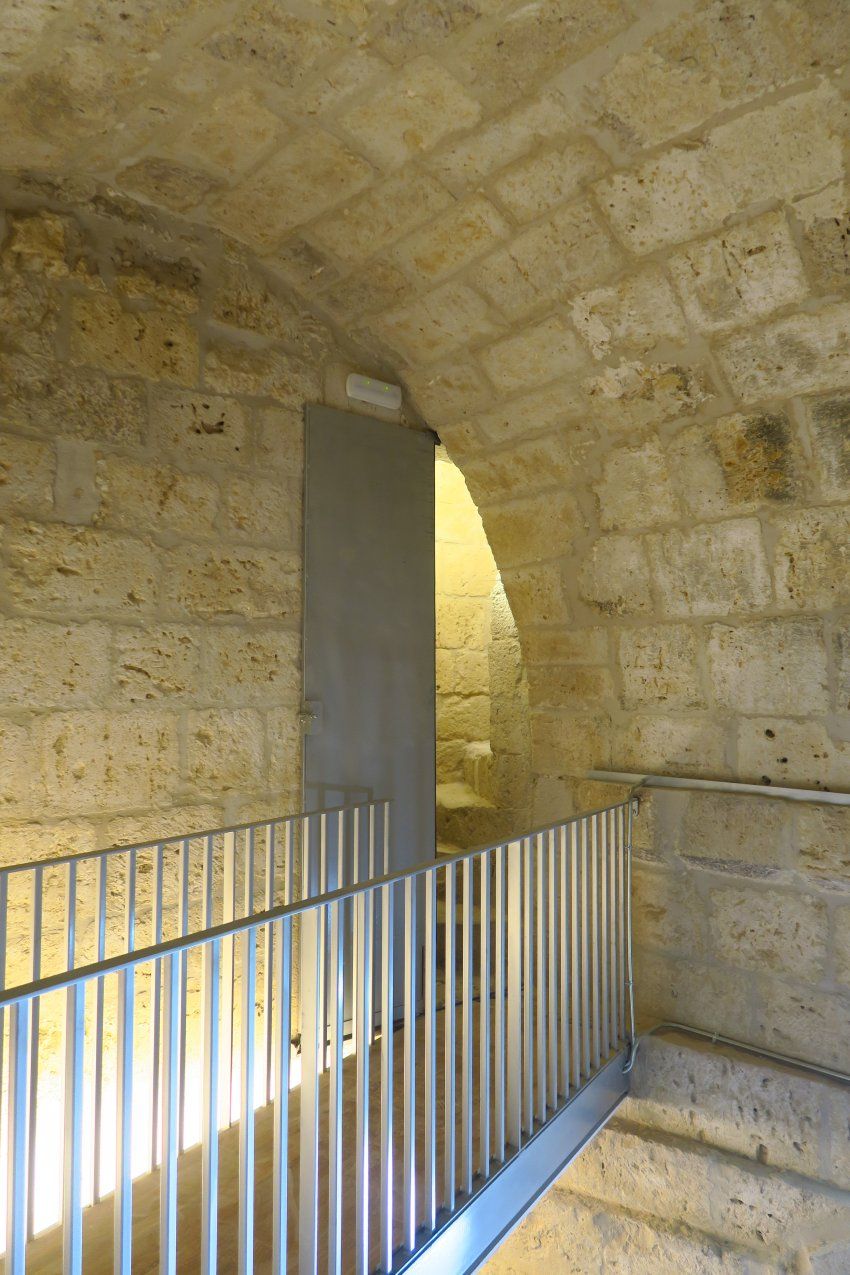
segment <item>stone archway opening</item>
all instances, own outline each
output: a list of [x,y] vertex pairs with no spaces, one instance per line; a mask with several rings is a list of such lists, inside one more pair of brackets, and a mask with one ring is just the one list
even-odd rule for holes
[[435,571],[437,632],[436,664],[437,690],[437,836],[442,850],[464,848],[514,833],[527,825],[531,806],[529,690],[516,625],[482,522],[461,472],[441,446],[436,452]]

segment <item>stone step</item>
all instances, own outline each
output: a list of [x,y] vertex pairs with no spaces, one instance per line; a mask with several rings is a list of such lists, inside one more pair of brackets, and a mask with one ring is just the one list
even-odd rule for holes
[[676,1136],[647,1129],[617,1118],[609,1124],[555,1185],[554,1195],[576,1196],[615,1213],[624,1207],[666,1227],[684,1227],[722,1246],[734,1248],[766,1262],[789,1263],[802,1253],[817,1252],[828,1241],[834,1244],[850,1240],[850,1194],[792,1172],[767,1167],[740,1156]]
[[630,1097],[620,1112],[630,1123],[703,1143],[776,1169],[791,1171],[850,1191],[850,1087],[777,1063],[771,1063],[732,1048],[715,1045],[683,1033],[667,1032],[641,1040]]

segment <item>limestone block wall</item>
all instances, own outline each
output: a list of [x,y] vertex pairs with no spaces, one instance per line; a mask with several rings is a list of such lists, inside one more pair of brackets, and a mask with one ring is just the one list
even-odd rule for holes
[[8,862],[203,828],[299,807],[301,517],[303,404],[339,400],[340,354],[332,332],[297,306],[238,246],[92,188],[9,181],[5,183],[0,255],[2,409],[0,443],[0,509],[3,525],[0,614],[0,855]]

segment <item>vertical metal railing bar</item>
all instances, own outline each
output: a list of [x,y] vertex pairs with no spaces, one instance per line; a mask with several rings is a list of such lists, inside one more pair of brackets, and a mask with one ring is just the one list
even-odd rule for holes
[[[27,1208],[27,1239],[32,1238],[34,1231],[34,1212],[36,1196],[35,1183],[36,1158],[35,1154],[39,1084],[40,1001],[36,997],[31,1005],[29,1061],[30,1065],[29,1094],[29,1130],[28,1134],[29,1156],[27,1168],[28,1179]],[[41,976],[43,925],[43,865],[37,864],[33,872],[31,902],[31,981],[36,982]],[[76,883],[76,864],[71,862],[68,866],[68,890],[72,879]],[[66,921],[69,905],[66,901]]]
[[462,879],[461,929],[462,933],[462,1011],[461,1076],[461,1188],[467,1195],[471,1194],[474,1173],[473,1146],[473,929],[474,912],[473,873],[474,861],[469,858],[463,862]]
[[[201,1233],[201,1275],[216,1275],[218,1261],[219,1110],[219,1074],[220,1060],[219,1049],[221,954],[221,940],[214,940],[204,946],[202,970],[203,992],[203,1081],[201,1146],[202,1168]],[[207,885],[207,907],[211,908],[211,885]],[[212,877],[210,864],[208,880]]]
[[598,848],[599,870],[599,893],[596,905],[599,915],[599,958],[598,973],[600,1004],[600,1041],[601,1057],[608,1058],[610,1048],[609,928],[608,907],[608,835],[607,816],[597,816],[599,827],[599,844]]
[[[264,932],[263,1005],[265,1100],[267,1104],[273,1100],[273,1016],[274,926],[268,925]],[[266,828],[265,842],[264,907],[266,911],[271,911],[275,903],[276,871],[276,825],[271,821]]]
[[116,1180],[113,1213],[113,1253],[114,1275],[131,1275],[132,1257],[132,1209],[133,1205],[132,1166],[133,1061],[135,1002],[135,967],[129,967],[118,972],[117,1005],[116,1114]]
[[404,1109],[403,1132],[403,1208],[402,1243],[410,1251],[414,1249],[417,1224],[416,1178],[416,1027],[417,971],[419,944],[417,905],[417,891],[420,883],[416,877],[409,877],[404,884],[404,933],[405,937],[403,1006],[404,1024],[404,1066],[403,1091]]
[[580,987],[580,1004],[582,1047],[581,1077],[585,1079],[589,1078],[591,1067],[590,993],[590,963],[589,906],[589,871],[588,820],[582,820],[580,827],[580,870],[578,887],[579,891],[579,913],[581,960]]
[[[62,1100],[63,1114],[63,1275],[81,1275],[82,1265],[82,1131],[83,1109],[83,1053],[85,1037],[85,984],[73,983],[66,990],[65,1041],[65,1065]],[[68,970],[74,967],[76,942],[77,884],[76,863],[70,863],[66,896],[65,947]],[[34,1168],[34,1145],[32,1131],[30,1137],[30,1171]],[[37,1095],[31,1090],[31,1111],[36,1107]],[[30,1188],[32,1204],[35,1192],[32,1178]],[[33,1045],[37,1051],[39,1044],[37,1035]],[[39,1003],[36,997],[34,1007]]]
[[357,975],[356,988],[356,1122],[355,1188],[356,1204],[355,1229],[355,1275],[369,1275],[369,1214],[370,1198],[369,1185],[369,1053],[372,1017],[372,949],[373,945],[371,892],[357,894],[355,902],[355,942]]
[[[188,952],[180,953],[179,964],[180,1013],[179,1018],[179,1146],[181,1153],[186,1147],[186,1085],[188,1013]],[[188,837],[180,844],[178,864],[178,931],[181,936],[188,935],[190,918],[189,889],[190,865],[190,845]]]
[[[272,1229],[272,1275],[286,1275],[288,1263],[288,1138],[291,1038],[291,974],[292,922],[289,916],[280,920],[276,946],[276,969],[277,1005],[275,1051],[275,1098],[273,1128],[273,1206]],[[285,892],[289,903],[291,894],[291,876],[287,870]],[[287,864],[289,860],[291,830],[287,824]]]
[[[157,1165],[160,1127],[160,1034],[162,966],[156,959],[151,965],[150,976],[150,1048],[151,1070],[150,1153],[150,1167],[152,1172]],[[151,913],[151,942],[154,947],[162,941],[163,931],[163,866],[164,846],[160,843],[155,847]]]
[[629,1017],[626,1033],[632,1051],[629,1061],[630,1067],[634,1060],[634,1050],[636,1046],[634,1014],[634,981],[632,936],[633,932],[632,903],[633,823],[637,802],[635,798],[628,802],[627,824],[627,836],[624,851],[626,859],[625,908],[626,932],[625,944],[626,958],[626,992],[628,997]]
[[433,1231],[436,1225],[437,1206],[436,1155],[436,1079],[437,1063],[436,1040],[436,996],[437,894],[437,869],[432,869],[425,873],[424,884],[425,933],[423,982],[424,1040],[423,1063],[424,1095],[425,1189],[425,1219],[428,1230]]
[[559,1019],[560,1031],[559,1053],[560,1071],[560,1089],[565,1100],[570,1095],[571,1033],[570,1013],[572,1001],[572,991],[570,962],[571,918],[569,887],[569,860],[565,827],[557,829],[557,868],[559,880],[559,912],[558,929],[559,933],[560,985]]
[[[318,1019],[321,1047],[318,1062],[319,1070],[322,1074],[326,1068],[327,1048],[327,996],[326,975],[327,953],[327,930],[325,909],[319,911],[319,932],[318,939],[320,956],[318,968],[317,996],[319,1015]],[[328,890],[328,865],[327,816],[325,812],[321,812],[318,817],[318,893],[323,896]]]
[[[221,1088],[222,1114],[228,1126],[232,1123],[234,1030],[234,1004],[235,950],[234,939],[230,937],[222,940],[221,1033],[221,1044],[223,1064],[222,1071],[224,1083]],[[226,832],[223,837],[222,892],[222,922],[226,923],[235,919],[236,905],[236,832]]]
[[558,1016],[559,1012],[558,953],[559,924],[558,903],[559,878],[556,869],[556,833],[551,829],[547,835],[548,847],[548,861],[547,865],[548,885],[548,1007],[547,1013],[549,1042],[548,1065],[549,1093],[548,1102],[553,1111],[558,1105],[559,1082],[558,1067]]
[[600,930],[599,857],[599,829],[597,816],[590,817],[590,885],[589,902],[590,924],[590,973],[591,1011],[591,1064],[594,1071],[599,1067],[601,1055],[600,1040]]
[[393,1121],[394,1099],[393,1072],[394,1012],[393,978],[394,970],[393,932],[394,928],[394,884],[389,884],[381,888],[381,1108],[380,1141],[380,1253],[381,1270],[391,1272],[393,1247]]
[[[242,934],[240,1077],[239,1166],[238,1275],[253,1275],[254,1266],[255,1182],[255,1126],[254,1103],[255,1073],[255,1026],[257,927],[251,927]],[[253,846],[249,841],[246,850],[248,861],[253,865]],[[253,875],[253,868],[246,862],[246,878]],[[246,883],[246,901],[249,890]]]
[[523,941],[522,879],[523,857],[522,841],[513,841],[507,848],[507,932],[508,938],[507,967],[506,1080],[506,1139],[514,1148],[519,1149],[522,1142],[522,1059],[523,1037],[522,1023]]
[[455,1141],[456,1123],[456,871],[455,864],[451,862],[445,866],[445,956],[444,1033],[444,1169],[443,1206],[451,1212],[455,1207],[456,1185]]
[[162,1149],[160,1173],[160,1275],[177,1275],[177,1223],[178,1124],[179,1054],[179,963],[174,954],[164,957],[161,965],[164,987],[162,1049],[163,1058],[161,1107],[162,1125],[161,1139]]
[[63,1133],[63,1275],[82,1275],[82,1234],[83,1212],[82,1200],[83,1134],[83,1055],[85,1035],[85,983],[70,985],[66,992],[65,1043],[65,1067],[63,1097],[64,1128]]
[[[318,1263],[319,1151],[319,1077],[322,1048],[320,1033],[324,1033],[317,991],[321,981],[321,915],[324,907],[315,907],[303,912],[300,919],[301,1021],[301,1054],[299,1180],[299,1275],[316,1275]],[[310,818],[306,816],[303,830],[301,898],[310,896],[314,869],[314,850],[322,848],[314,846]]]
[[536,1103],[537,1117],[542,1125],[546,1119],[548,1091],[546,1014],[547,1000],[547,968],[546,964],[547,948],[546,923],[547,919],[546,871],[547,863],[544,851],[543,834],[539,834],[534,838],[533,849],[537,894],[535,906],[536,910],[536,949],[537,963],[536,986],[536,1033],[535,1046],[537,1067],[536,1086]]
[[619,985],[619,1038],[626,1040],[626,879],[626,813],[621,806],[617,812],[617,819],[619,850],[617,861],[617,877],[619,888],[617,915],[619,930],[619,948],[617,964],[617,978]]
[[[97,979],[95,987],[95,1028],[94,1051],[93,1102],[93,1201],[101,1200],[101,1174],[103,1091],[105,980]],[[107,874],[109,859],[102,857],[96,860],[96,880],[95,884],[96,902],[95,930],[96,934],[96,959],[99,963],[105,958],[107,925]]]
[[493,883],[495,906],[494,990],[494,1095],[494,1135],[495,1155],[498,1162],[504,1161],[505,1155],[505,950],[506,933],[505,912],[505,845],[499,845],[495,851],[495,878]]
[[[116,1144],[115,1149],[116,1179],[113,1214],[114,1275],[131,1275],[132,1255],[132,1223],[133,1189],[132,1185],[133,1079],[136,970],[132,965],[118,972],[116,1085]],[[136,934],[136,850],[131,850],[126,863],[125,908],[125,943],[127,952],[134,951]]]
[[25,1000],[10,1006],[8,1087],[7,1092],[7,1186],[6,1275],[25,1275],[27,1231],[27,1201],[29,1182],[28,1166],[29,1108],[32,1098],[29,1092],[30,1071],[29,1066],[31,1001]]
[[[368,852],[367,863],[367,880],[374,880],[376,873],[375,811],[373,805],[369,805],[367,809],[367,848]],[[374,1015],[375,991],[373,985],[372,992],[372,1010],[370,1014],[368,1025],[368,1040],[370,1047],[374,1040]],[[374,960],[371,967],[373,981],[376,973]],[[369,897],[371,905],[374,909],[373,897],[370,892]]]
[[491,932],[491,875],[494,859],[494,853],[486,853],[480,857],[479,916],[479,1097],[479,1151],[478,1170],[484,1179],[489,1178],[490,1158],[491,1104],[490,1063],[492,1045],[491,1036],[491,953],[490,946]]
[[523,1131],[529,1138],[533,1132],[534,1118],[534,970],[533,962],[534,946],[534,913],[533,909],[534,897],[532,873],[532,839],[528,836],[522,840],[523,906],[523,966],[522,989],[523,1015],[522,1033],[523,1039]]
[[617,976],[617,953],[619,945],[619,938],[617,926],[617,860],[619,856],[619,839],[617,833],[617,822],[616,811],[608,811],[608,902],[609,928],[608,956],[610,996],[610,1013],[609,1020],[610,1042],[615,1050],[619,1045],[619,986]]
[[[343,1139],[343,1056],[344,1022],[344,925],[346,903],[339,901],[330,906],[329,1024],[330,1032],[328,1099],[328,1275],[340,1275],[342,1267]],[[340,837],[339,854],[343,844]]]

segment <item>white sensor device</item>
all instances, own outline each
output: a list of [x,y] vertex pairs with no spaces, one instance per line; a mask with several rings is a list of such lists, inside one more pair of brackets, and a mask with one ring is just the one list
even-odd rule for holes
[[346,391],[349,399],[360,401],[394,410],[400,409],[402,402],[402,390],[400,386],[389,384],[381,380],[353,373],[348,375],[346,385]]

